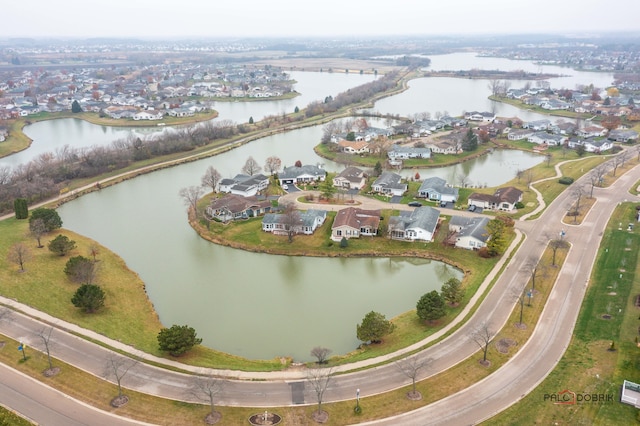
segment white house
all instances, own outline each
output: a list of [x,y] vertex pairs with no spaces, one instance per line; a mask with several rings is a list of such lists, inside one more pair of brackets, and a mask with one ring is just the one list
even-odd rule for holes
[[440,213],[438,210],[428,206],[415,208],[412,212],[401,212],[399,216],[390,216],[388,231],[390,238],[399,240],[420,241],[425,241],[429,242],[433,240],[438,222]]
[[372,191],[383,194],[390,195],[395,195],[400,196],[404,194],[407,190],[408,185],[401,182],[402,177],[396,173],[385,171],[376,179],[372,185]]

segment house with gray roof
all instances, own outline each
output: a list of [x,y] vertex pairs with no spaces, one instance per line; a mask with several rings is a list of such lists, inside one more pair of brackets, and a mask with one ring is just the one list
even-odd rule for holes
[[402,177],[398,174],[389,171],[385,171],[376,179],[372,185],[372,191],[383,194],[390,195],[396,195],[400,196],[404,194],[407,190],[407,184],[401,182]]
[[[327,212],[323,210],[313,209],[299,212],[299,222],[293,227],[295,234],[312,235],[318,227],[325,223]],[[263,217],[262,224],[262,230],[266,232],[271,232],[275,235],[288,235],[288,224],[284,223],[285,222],[283,214],[275,213],[268,213]]]
[[390,238],[398,240],[418,241],[425,241],[429,242],[433,240],[438,222],[440,213],[438,210],[428,206],[415,208],[412,212],[402,212],[397,216],[390,216],[388,230]]
[[422,197],[431,200],[436,201],[457,202],[459,194],[458,188],[455,188],[448,185],[444,179],[437,177],[432,177],[424,180],[418,191],[418,197]]
[[269,177],[265,176],[262,174],[249,175],[243,174],[239,174],[232,178],[222,179],[218,185],[218,191],[243,196],[245,197],[254,196],[269,186]]
[[539,144],[544,144],[554,146],[561,146],[567,141],[568,137],[558,134],[550,134],[546,132],[536,132],[528,137],[527,140],[529,142]]
[[630,129],[615,129],[609,132],[608,139],[610,140],[620,142],[634,142],[638,140],[638,132]]
[[366,177],[364,171],[356,167],[350,166],[345,169],[333,178],[333,185],[338,188],[350,189],[354,189],[361,190],[365,186],[366,182]]
[[474,217],[452,216],[449,222],[449,231],[454,232],[455,244],[456,247],[472,250],[476,250],[485,246],[489,236],[486,229],[489,219],[485,217]]
[[395,144],[387,151],[388,158],[391,160],[401,160],[414,158],[418,158],[427,159],[431,157],[431,148],[426,148],[406,147]]
[[282,172],[278,173],[278,178],[281,185],[286,184],[290,184],[307,183],[319,181],[324,181],[326,176],[326,171],[321,167],[314,165],[303,165],[299,167],[295,166],[285,167]]

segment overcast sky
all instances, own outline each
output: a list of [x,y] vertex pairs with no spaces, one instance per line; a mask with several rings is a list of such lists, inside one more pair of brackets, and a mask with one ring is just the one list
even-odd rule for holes
[[579,34],[608,31],[639,31],[640,0],[369,0],[171,0],[29,0],[25,1],[3,1],[0,37],[148,37],[152,38],[197,37],[345,36],[390,35],[518,33],[546,33]]

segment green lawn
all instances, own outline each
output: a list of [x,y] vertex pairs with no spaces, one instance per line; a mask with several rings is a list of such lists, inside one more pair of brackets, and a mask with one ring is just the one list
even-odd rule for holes
[[[635,423],[638,412],[635,408],[619,402],[619,389],[624,379],[640,383],[640,350],[637,345],[640,309],[635,304],[635,299],[640,293],[640,288],[638,255],[640,246],[640,230],[636,227],[633,232],[618,229],[618,223],[634,222],[635,205],[627,203],[616,209],[605,232],[588,290],[578,319],[571,344],[556,368],[537,388],[520,402],[487,422],[494,425],[560,424],[585,424],[606,425]],[[558,392],[564,389],[570,389],[575,392],[613,394],[613,402],[599,404],[583,403],[570,406],[556,405],[544,400],[544,395]],[[535,413],[524,418],[521,413]],[[612,341],[616,350],[610,351]]]

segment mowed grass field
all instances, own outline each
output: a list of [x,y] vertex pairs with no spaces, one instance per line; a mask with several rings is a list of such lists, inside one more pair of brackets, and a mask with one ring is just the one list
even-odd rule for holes
[[[639,412],[636,408],[620,403],[620,391],[623,380],[640,382],[640,348],[637,343],[640,327],[640,309],[635,303],[640,293],[640,279],[638,257],[640,246],[640,231],[637,226],[632,232],[617,227],[619,223],[635,222],[635,205],[627,203],[616,209],[606,230],[588,290],[576,326],[573,339],[567,351],[554,370],[535,390],[521,401],[486,423],[497,425],[529,425],[533,424],[574,425],[579,424],[612,425],[635,424]],[[545,395],[556,394],[566,389],[581,394],[597,394],[612,395],[613,401],[594,402],[583,402],[573,405],[559,405],[545,399]]]

